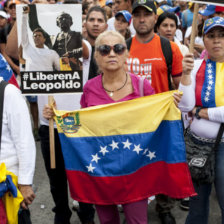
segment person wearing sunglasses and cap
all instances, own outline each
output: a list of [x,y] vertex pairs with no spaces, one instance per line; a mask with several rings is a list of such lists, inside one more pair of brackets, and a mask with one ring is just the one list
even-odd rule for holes
[[[183,96],[179,104],[179,108],[183,111],[192,113],[192,122],[187,133],[192,142],[189,147],[194,147],[194,144],[202,150],[209,145],[214,148],[214,143],[216,139],[221,123],[224,123],[224,51],[224,18],[218,17],[207,19],[205,22],[203,30],[203,39],[205,47],[208,52],[208,59],[198,60],[194,61],[193,54],[187,54],[183,60],[183,72],[180,85],[178,90],[183,91]],[[190,206],[189,213],[186,220],[186,224],[208,224],[209,208],[209,199],[213,183],[204,183],[193,181],[195,189],[198,195],[194,197],[190,198]],[[222,132],[222,137],[215,152],[215,178],[214,182],[218,201],[221,210],[222,218],[222,223],[224,223],[224,190],[223,186],[224,182],[224,168],[223,164],[224,156],[224,136]]]
[[124,36],[125,40],[131,37],[131,33],[129,27],[131,19],[131,15],[127,10],[124,10],[117,12],[115,16],[114,27],[115,25],[115,30],[119,32],[120,34]]

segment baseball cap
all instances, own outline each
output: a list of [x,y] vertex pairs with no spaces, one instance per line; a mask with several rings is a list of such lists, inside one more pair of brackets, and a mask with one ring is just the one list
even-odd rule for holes
[[113,0],[107,0],[105,4],[106,5],[113,4]]
[[173,7],[172,7],[168,5],[164,5],[160,6],[157,10],[157,15],[161,15],[162,13],[167,12],[176,13],[180,11],[180,7],[179,6]]
[[132,16],[127,10],[123,10],[118,12],[115,14],[115,18],[116,17],[120,15],[124,15],[123,16],[128,23],[130,24],[130,21]]
[[0,10],[0,16],[6,19],[8,19],[8,16],[5,11]]
[[207,19],[204,24],[203,31],[204,34],[207,34],[212,28],[216,27],[220,27],[224,28],[224,18],[220,17],[212,17],[214,18]]
[[216,12],[220,12],[224,11],[224,7],[213,5],[207,5],[205,9],[200,11],[199,10],[199,14],[203,15],[204,16],[209,16],[215,14]]
[[153,0],[139,0],[135,1],[132,7],[132,14],[136,8],[139,7],[143,7],[147,9],[148,11],[153,12],[156,14],[157,13],[156,6]]

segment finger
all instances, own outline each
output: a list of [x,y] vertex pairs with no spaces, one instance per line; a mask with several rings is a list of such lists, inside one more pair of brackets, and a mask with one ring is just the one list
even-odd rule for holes
[[21,204],[20,204],[23,209],[28,209],[27,205],[26,205],[25,201],[22,201]]

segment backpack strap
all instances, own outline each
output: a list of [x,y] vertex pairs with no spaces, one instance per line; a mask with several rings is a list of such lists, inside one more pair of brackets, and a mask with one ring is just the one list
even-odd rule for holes
[[172,65],[173,59],[171,45],[169,40],[168,39],[161,36],[160,35],[161,46],[163,53],[164,56],[166,61],[168,72],[168,80],[169,90],[173,90],[174,89],[172,85],[171,79],[172,71]]
[[218,133],[215,143],[214,148],[214,150],[217,150],[219,144],[222,138],[222,137],[224,130],[224,123],[221,123]]
[[0,83],[0,150],[1,148],[1,144],[2,128],[2,123],[3,113],[4,97],[4,92],[5,88],[8,83],[6,81],[2,80]]
[[132,42],[132,37],[131,37],[127,39],[126,42],[127,48],[129,52],[130,50],[130,49]]

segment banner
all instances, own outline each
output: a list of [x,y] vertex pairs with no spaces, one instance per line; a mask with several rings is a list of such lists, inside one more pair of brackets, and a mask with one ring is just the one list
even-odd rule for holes
[[60,111],[55,111],[57,117],[55,117],[62,146],[63,155],[72,198],[78,201],[83,202],[97,204],[122,204],[137,201],[158,194],[164,194],[174,198],[183,198],[195,195],[195,193],[186,161],[185,148],[181,118],[181,113],[176,107],[173,101],[173,91],[124,102],[87,108],[72,112]]
[[31,4],[29,5],[17,5],[17,24],[19,49],[21,81],[21,89],[23,94],[28,95],[49,94],[82,92],[83,83],[82,78],[82,40],[81,31],[82,29],[81,4],[54,4]]

